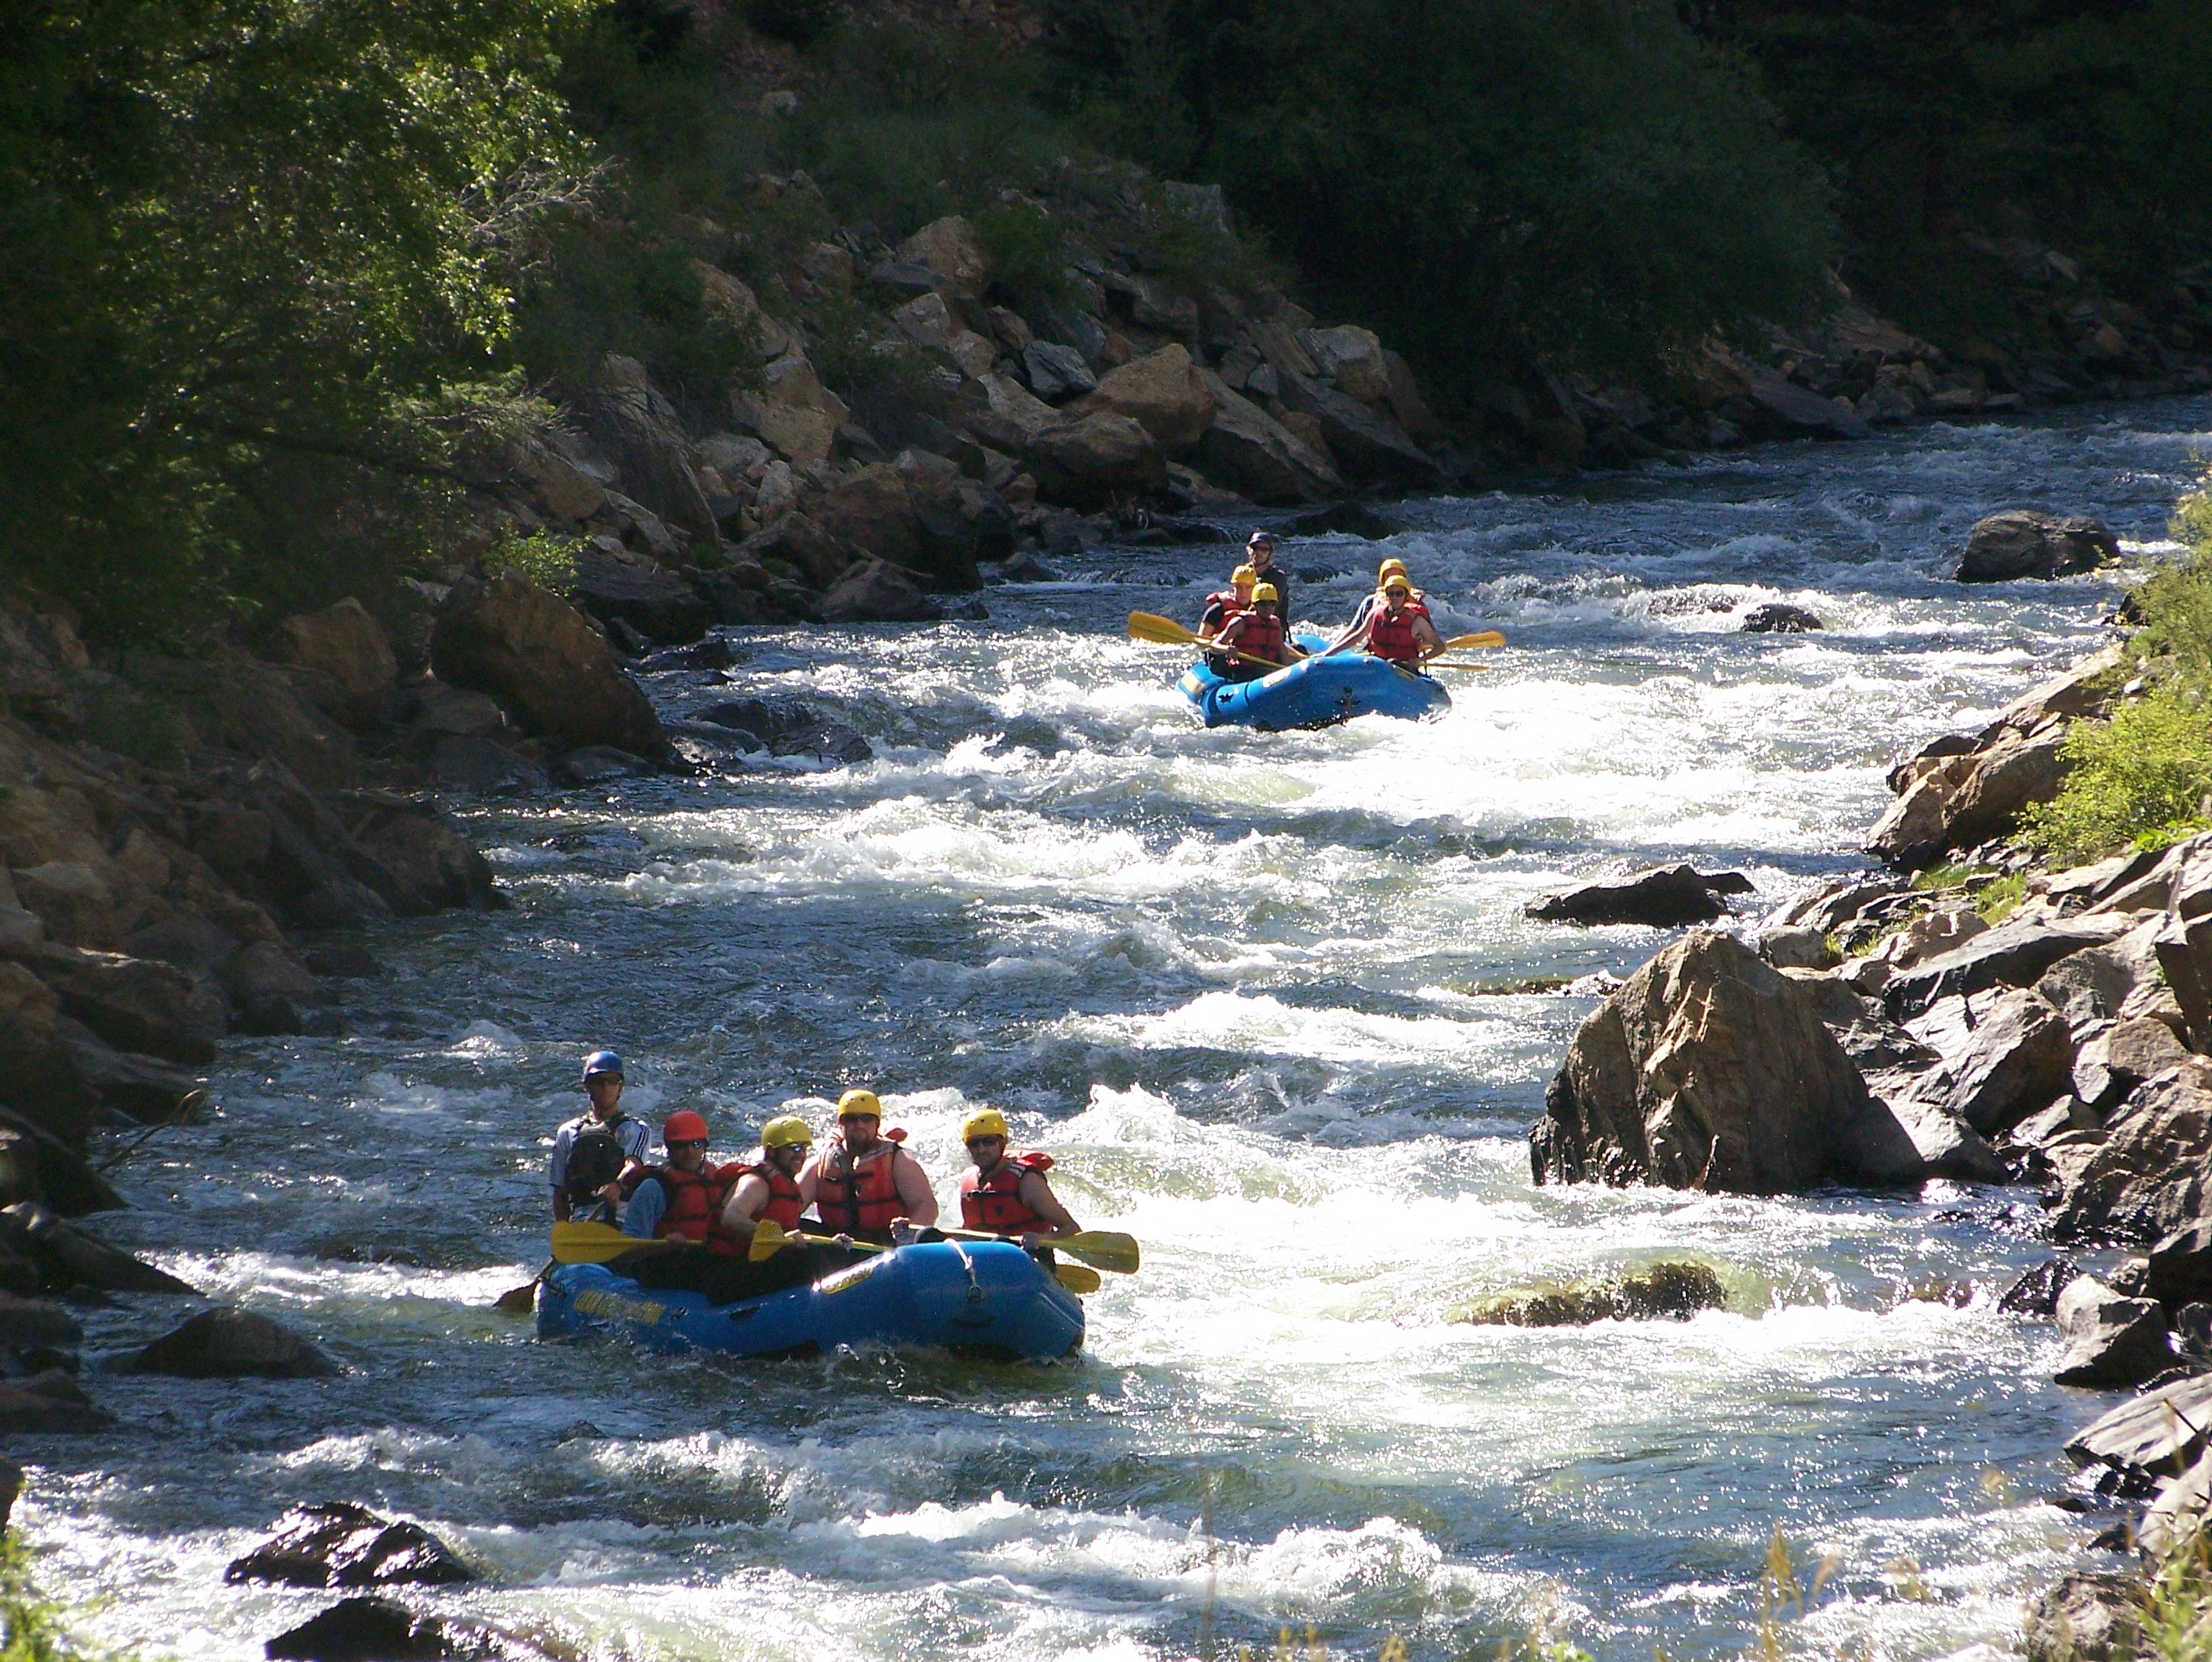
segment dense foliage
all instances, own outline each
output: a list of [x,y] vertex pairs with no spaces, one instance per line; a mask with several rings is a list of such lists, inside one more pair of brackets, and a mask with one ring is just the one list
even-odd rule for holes
[[1952,342],[2002,327],[2003,299],[1988,264],[1961,235],[2033,239],[2066,250],[2122,294],[2154,306],[2168,294],[2173,269],[2212,257],[2212,127],[2203,118],[2203,88],[2212,77],[2212,9],[2197,0],[1988,0],[1972,5],[1910,5],[1890,0],[1681,0],[1681,10],[1700,33],[1754,62],[1790,131],[1834,177],[1848,242],[1844,276],[1915,327]]
[[2184,500],[2174,528],[2193,549],[2186,562],[2157,573],[2136,591],[2136,603],[2146,620],[2130,641],[2130,655],[2150,662],[2156,676],[2148,695],[2118,707],[2109,720],[2077,722],[2068,736],[2064,751],[2073,767],[2055,801],[2028,810],[2023,816],[2024,839],[2071,864],[2131,848],[2164,847],[2212,824],[2212,478],[2204,489]]
[[511,286],[540,203],[567,188],[581,158],[536,66],[548,36],[580,0],[46,0],[0,9],[0,546],[17,577],[74,600],[98,628],[180,632],[246,594],[276,605],[316,601],[368,557],[404,555],[445,495],[456,446],[519,415],[514,382],[497,380],[489,351],[508,328]]
[[1446,395],[1469,396],[1494,365],[1538,355],[1595,371],[1653,372],[1675,348],[1755,314],[1787,318],[1816,294],[1832,229],[1815,173],[1781,136],[1754,85],[1650,0],[1050,0],[1058,97],[1164,175],[1219,180],[1331,309],[1369,322],[1401,346]]

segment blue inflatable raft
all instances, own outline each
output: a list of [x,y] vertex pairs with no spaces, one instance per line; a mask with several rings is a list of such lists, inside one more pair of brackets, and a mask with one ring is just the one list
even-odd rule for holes
[[[1217,673],[1202,659],[1182,673],[1179,688],[1200,712],[1207,727],[1242,724],[1266,731],[1328,726],[1370,713],[1415,720],[1442,713],[1451,703],[1445,688],[1428,676],[1400,668],[1362,652],[1304,658],[1256,680],[1232,681]],[[1317,653],[1328,645],[1326,638],[1301,632],[1293,637],[1303,649]]]
[[1030,1361],[1056,1360],[1079,1349],[1085,1331],[1082,1306],[1034,1258],[1014,1245],[994,1242],[915,1244],[863,1260],[811,1284],[739,1302],[715,1305],[697,1293],[648,1289],[594,1263],[557,1266],[543,1281],[537,1306],[539,1337],[617,1337],[664,1350],[697,1349],[748,1357],[807,1356],[842,1345],[915,1345],[971,1349]]

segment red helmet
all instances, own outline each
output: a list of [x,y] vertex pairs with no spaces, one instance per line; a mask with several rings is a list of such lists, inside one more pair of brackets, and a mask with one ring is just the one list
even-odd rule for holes
[[669,1114],[664,1124],[664,1144],[683,1142],[705,1142],[708,1136],[708,1128],[702,1116],[694,1111],[684,1110]]

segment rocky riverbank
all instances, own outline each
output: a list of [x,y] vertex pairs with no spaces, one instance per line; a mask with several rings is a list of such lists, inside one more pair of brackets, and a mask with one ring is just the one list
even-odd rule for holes
[[[2212,1471],[2212,835],[2061,870],[2012,841],[2022,810],[2055,797],[2070,762],[2063,748],[2069,726],[2143,694],[2145,665],[2114,646],[2014,704],[1978,733],[1942,737],[1897,764],[1888,780],[1898,799],[1869,840],[1881,866],[1835,882],[1738,933],[1694,929],[1637,971],[1580,1028],[1529,1137],[1538,1182],[1594,1180],[1751,1193],[1794,1192],[1827,1184],[1912,1188],[1933,1178],[2039,1187],[2045,1235],[2065,1246],[2125,1251],[2117,1268],[2093,1276],[2061,1254],[2002,1293],[2003,1310],[2058,1325],[2060,1384],[2140,1392],[2068,1442],[2087,1505],[2145,1503],[2100,1537],[2100,1544],[2140,1550],[2146,1568],[2203,1525]],[[2052,1658],[2108,1657],[2130,1641],[2145,1578],[2133,1573],[2069,1577],[2031,1611],[2030,1653]],[[1606,893],[1693,892],[1717,917],[1711,880],[1681,867]]]

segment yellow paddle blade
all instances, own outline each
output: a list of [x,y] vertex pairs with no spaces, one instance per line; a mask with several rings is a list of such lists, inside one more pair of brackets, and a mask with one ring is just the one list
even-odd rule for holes
[[[1139,1265],[1139,1244],[1127,1234],[1108,1231],[1083,1231],[1070,1236],[1048,1238],[1043,1244],[1101,1269],[1124,1274],[1136,1273]],[[1010,1237],[988,1232],[960,1230],[940,1230],[947,1238],[982,1241],[1006,1240]]]
[[1505,645],[1505,638],[1500,631],[1490,630],[1453,637],[1443,642],[1447,649],[1496,647]]
[[793,1238],[772,1220],[763,1219],[757,1222],[748,1253],[749,1261],[763,1262],[787,1244],[793,1244]]
[[552,1226],[551,1241],[553,1256],[557,1262],[567,1264],[608,1262],[633,1251],[665,1247],[670,1242],[636,1239],[602,1222],[556,1222]]
[[1102,1279],[1097,1271],[1079,1265],[1064,1265],[1055,1267],[1056,1278],[1062,1286],[1079,1296],[1097,1292],[1103,1284]]
[[1127,622],[1127,632],[1132,638],[1161,644],[1190,645],[1199,640],[1194,632],[1170,618],[1141,611],[1130,613]]

